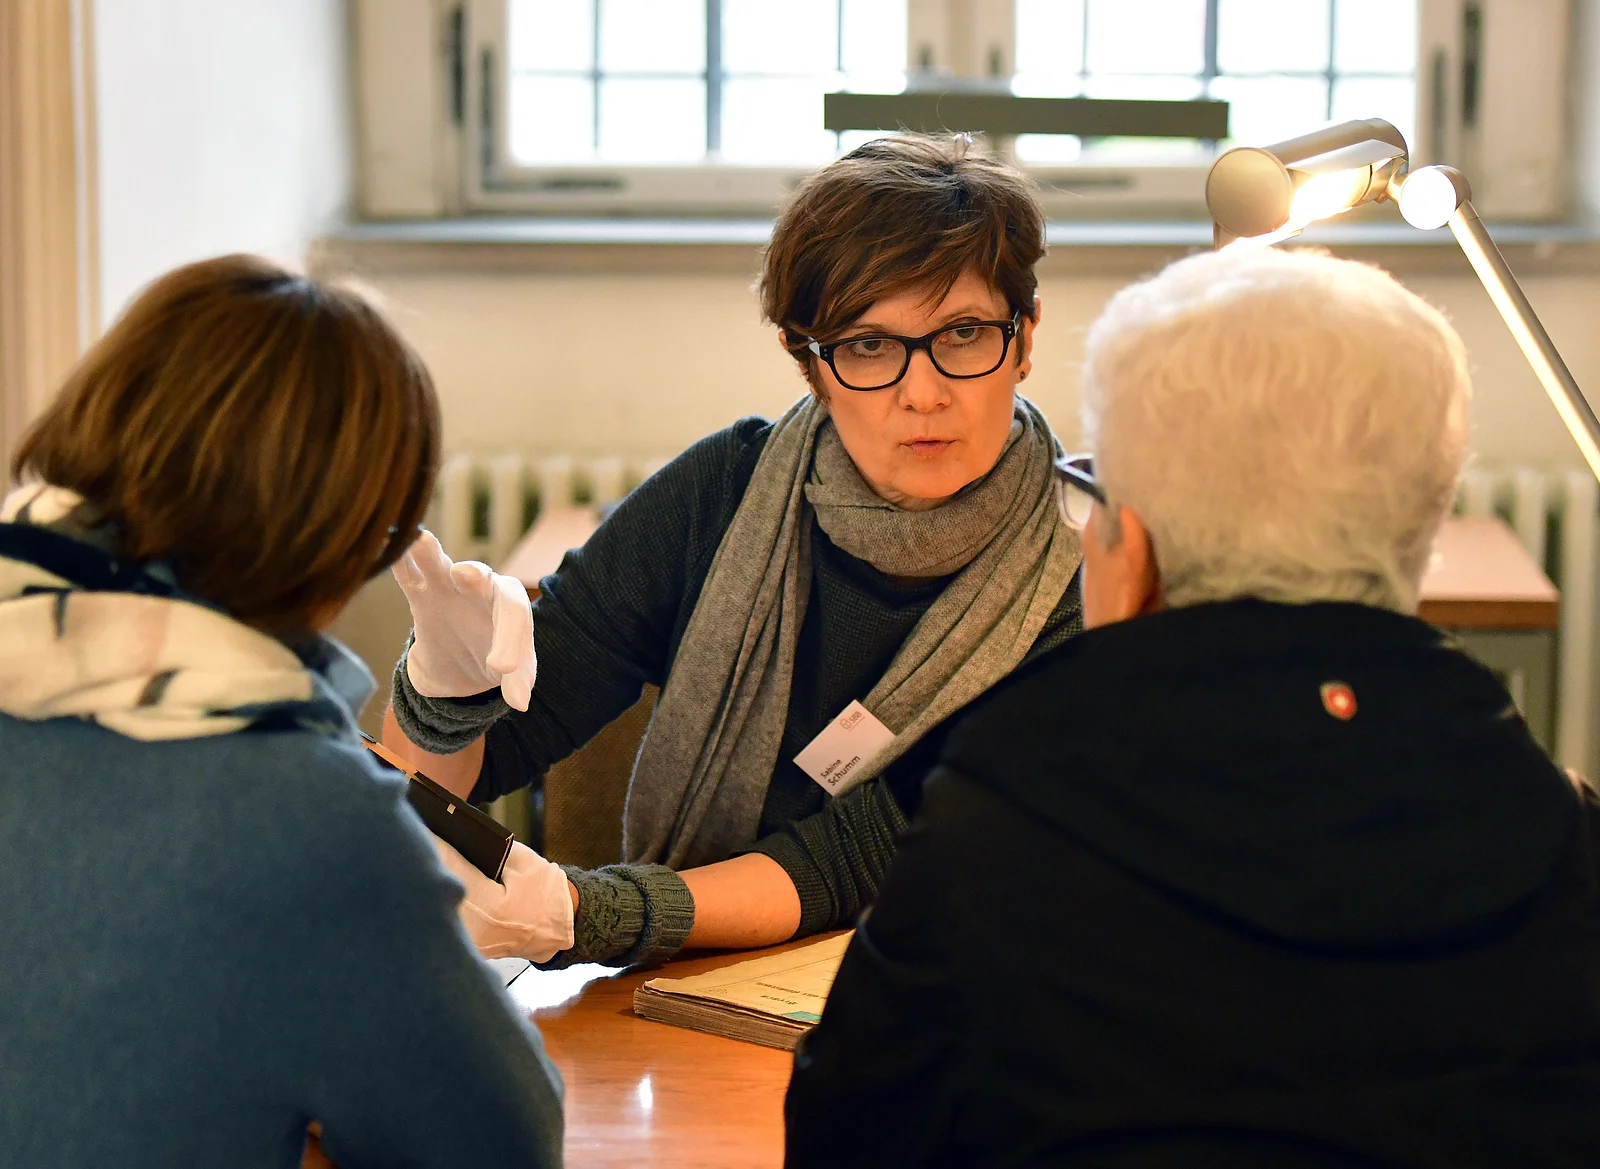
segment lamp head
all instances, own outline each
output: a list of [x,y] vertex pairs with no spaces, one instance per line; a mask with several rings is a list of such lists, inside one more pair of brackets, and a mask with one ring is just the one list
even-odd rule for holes
[[1408,149],[1402,134],[1385,120],[1371,119],[1343,123],[1263,148],[1243,147],[1225,152],[1213,165],[1207,177],[1206,198],[1220,244],[1248,237],[1268,242],[1296,234],[1310,223],[1389,196],[1391,182],[1407,171]]
[[1398,203],[1402,216],[1411,226],[1425,230],[1443,227],[1462,204],[1470,199],[1470,187],[1466,178],[1455,168],[1439,165],[1421,168],[1404,176],[1399,185]]

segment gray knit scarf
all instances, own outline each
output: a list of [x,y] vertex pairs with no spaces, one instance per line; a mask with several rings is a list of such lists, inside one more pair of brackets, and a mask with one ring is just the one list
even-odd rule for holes
[[731,525],[722,539],[673,664],[634,768],[626,802],[624,851],[628,860],[684,868],[720,860],[754,839],[787,719],[796,646],[811,586],[809,533],[812,516],[839,548],[890,575],[918,577],[958,574],[928,609],[862,704],[896,734],[893,743],[853,778],[858,784],[874,777],[943,720],[992,686],[1022,661],[1069,584],[1081,557],[1076,535],[1057,521],[1050,464],[1059,447],[1037,407],[1018,396],[1010,438],[994,468],[937,509],[906,511],[875,495],[846,453],[824,406],[808,395],[775,423]]

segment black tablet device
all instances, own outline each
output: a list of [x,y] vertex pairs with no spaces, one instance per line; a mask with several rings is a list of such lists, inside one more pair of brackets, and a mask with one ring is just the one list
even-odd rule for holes
[[374,739],[363,733],[362,737],[377,758],[408,776],[407,801],[430,831],[450,845],[491,880],[499,881],[514,840],[513,832],[485,813],[452,794],[422,773],[402,768]]

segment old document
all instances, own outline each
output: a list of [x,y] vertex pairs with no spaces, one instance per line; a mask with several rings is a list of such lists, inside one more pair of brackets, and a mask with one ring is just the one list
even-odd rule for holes
[[634,1011],[645,1018],[792,1051],[801,1035],[818,1021],[852,933],[848,932],[782,953],[748,960],[705,974],[680,979],[658,978],[648,981],[634,993]]

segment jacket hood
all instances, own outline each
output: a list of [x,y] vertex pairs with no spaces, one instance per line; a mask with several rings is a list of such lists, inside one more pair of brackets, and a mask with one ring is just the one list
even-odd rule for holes
[[1580,805],[1571,784],[1536,745],[1500,683],[1439,631],[1414,618],[1352,604],[1285,605],[1240,601],[1169,611],[1087,632],[991,691],[951,735],[946,763],[1042,817],[1113,863],[1181,897],[1286,941],[1331,948],[1406,947],[1452,942],[1494,926],[1547,881],[1575,830]]

